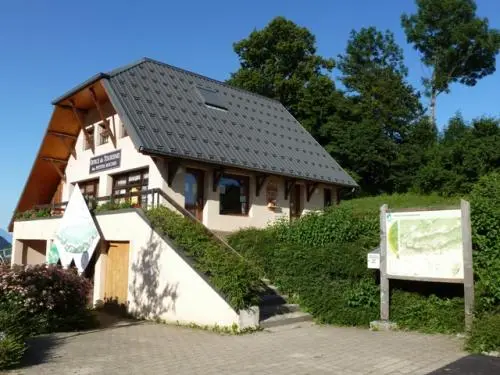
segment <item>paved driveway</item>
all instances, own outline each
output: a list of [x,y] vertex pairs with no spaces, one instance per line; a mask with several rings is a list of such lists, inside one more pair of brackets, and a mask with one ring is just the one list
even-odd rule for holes
[[82,375],[93,374],[149,374],[205,374],[288,374],[426,374],[465,356],[461,349],[462,342],[455,337],[398,332],[372,332],[360,329],[316,326],[310,323],[283,327],[242,336],[224,336],[204,331],[179,327],[140,322],[122,322],[115,326],[95,331],[59,334],[37,338],[28,352],[28,365],[11,373],[18,374]]

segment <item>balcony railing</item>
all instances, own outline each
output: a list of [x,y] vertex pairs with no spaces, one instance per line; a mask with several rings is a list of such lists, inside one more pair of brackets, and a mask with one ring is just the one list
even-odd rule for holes
[[[151,209],[164,205],[166,201],[178,212],[193,222],[201,224],[208,235],[212,237],[222,245],[239,257],[243,257],[220,236],[209,229],[189,211],[165,193],[162,189],[157,188],[155,189],[146,190],[125,194],[92,198],[88,197],[86,199],[90,210],[96,212],[130,207],[131,208],[140,208],[144,210]],[[61,202],[63,203],[38,205],[34,206],[33,214],[33,218],[44,217],[37,215],[37,212],[44,212],[48,214],[43,216],[62,216],[67,206],[68,202]]]

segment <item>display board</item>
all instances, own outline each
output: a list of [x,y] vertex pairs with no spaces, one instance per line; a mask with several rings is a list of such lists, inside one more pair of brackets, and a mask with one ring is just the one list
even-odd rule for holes
[[425,211],[391,212],[386,213],[387,255],[386,259],[387,265],[386,271],[389,276],[397,276],[421,278],[446,279],[453,279],[462,280],[464,276],[463,250],[461,216],[461,210],[442,210],[438,211]]
[[[472,252],[472,243],[470,213],[470,203],[462,199],[459,209],[435,210],[422,209],[406,210],[390,210],[386,204],[380,208],[380,292],[381,301],[380,308],[380,320],[386,323],[389,319],[390,288],[388,283],[392,279],[399,279],[420,282],[434,282],[463,283],[464,287],[465,317],[465,325],[467,330],[471,329],[473,318],[474,294],[474,282]],[[374,250],[368,257],[368,268],[377,268],[376,256],[378,251]]]

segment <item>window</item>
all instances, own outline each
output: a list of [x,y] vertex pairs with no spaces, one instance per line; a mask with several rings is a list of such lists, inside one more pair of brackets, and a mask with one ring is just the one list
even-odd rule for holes
[[248,215],[249,199],[249,178],[244,176],[223,175],[219,182],[219,189],[220,193],[219,197],[220,203],[220,214],[225,215]]
[[114,200],[118,203],[129,202],[133,205],[138,205],[143,203],[143,198],[140,194],[141,191],[147,190],[148,184],[148,169],[144,169],[113,176],[113,190],[112,195],[118,199]]
[[95,180],[90,180],[77,183],[83,196],[87,199],[94,199],[98,197],[99,183],[99,179],[93,179]]
[[274,208],[277,206],[278,186],[276,182],[271,180],[267,183],[266,188],[266,200],[268,208]]
[[84,131],[88,134],[88,137],[84,136],[84,150],[87,150],[92,148],[94,143],[94,127],[92,126],[88,126],[90,127],[86,127]]
[[328,188],[325,188],[324,191],[324,206],[325,208],[331,206],[332,204],[332,190]]
[[128,135],[128,133],[125,127],[124,122],[120,120],[120,125],[121,133],[120,131],[121,137],[122,138],[127,137]]
[[205,105],[210,108],[222,110],[227,112],[227,106],[226,104],[219,94],[218,90],[200,86],[197,86],[196,88]]

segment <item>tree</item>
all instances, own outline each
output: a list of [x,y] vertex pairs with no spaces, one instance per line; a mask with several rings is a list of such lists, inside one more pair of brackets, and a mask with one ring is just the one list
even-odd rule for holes
[[459,113],[451,118],[438,143],[430,149],[427,158],[427,163],[418,171],[415,184],[416,190],[425,193],[437,192],[444,195],[468,194],[475,183],[483,176],[498,169],[500,165],[500,123],[497,119],[485,117],[473,120],[471,125],[467,124]]
[[423,79],[427,95],[430,99],[430,109],[432,121],[436,123],[436,99],[439,94],[449,92],[451,84],[456,82],[470,86],[474,86],[479,79],[491,74],[495,71],[495,59],[500,47],[500,33],[495,29],[490,29],[486,18],[480,18],[476,16],[476,5],[474,0],[416,0],[417,8],[417,13],[412,15],[403,14],[401,20],[408,42],[414,44],[414,48],[421,53],[422,62],[431,69],[431,76]]
[[335,113],[323,127],[321,139],[335,158],[344,166],[353,171],[360,177],[360,185],[365,192],[371,194],[394,191],[396,184],[393,166],[402,148],[406,146],[413,127],[420,117],[422,112],[418,94],[405,80],[407,73],[401,48],[395,43],[393,34],[388,31],[383,33],[371,27],[352,32],[344,55],[338,57],[338,66],[341,72],[341,79],[346,89],[347,95],[344,101],[337,103]]
[[[240,59],[240,67],[238,71],[232,74],[227,83],[280,101],[288,110],[300,120],[302,112],[299,111],[299,104],[303,97],[312,95],[315,90],[328,96],[334,91],[334,83],[327,74],[334,68],[334,61],[317,55],[315,36],[306,28],[300,27],[291,21],[281,17],[277,17],[261,30],[255,30],[246,38],[234,44],[234,50]],[[307,90],[311,83],[317,86],[313,89]],[[330,92],[325,94],[325,89]]]

